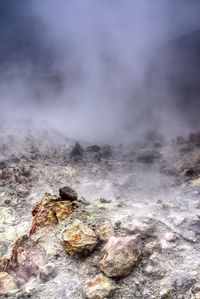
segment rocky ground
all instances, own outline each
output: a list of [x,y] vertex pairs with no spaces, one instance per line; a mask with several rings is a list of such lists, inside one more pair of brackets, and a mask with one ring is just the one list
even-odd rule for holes
[[2,298],[67,298],[71,299],[86,298],[92,299],[111,298],[117,299],[140,298],[175,298],[179,299],[200,298],[200,154],[200,134],[191,134],[188,138],[179,137],[171,142],[165,142],[161,137],[151,133],[142,140],[128,145],[93,145],[68,139],[49,129],[32,129],[32,125],[28,122],[24,131],[24,122],[13,129],[2,125],[0,129],[0,255],[0,293]]

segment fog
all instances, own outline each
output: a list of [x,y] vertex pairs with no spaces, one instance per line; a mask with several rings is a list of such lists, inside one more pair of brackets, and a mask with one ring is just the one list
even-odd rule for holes
[[[1,23],[0,35],[1,39],[0,56],[1,67],[0,76],[0,108],[2,117],[10,122],[17,118],[32,119],[38,123],[45,121],[52,127],[67,136],[77,139],[92,141],[106,142],[134,140],[151,130],[156,130],[167,137],[171,138],[178,134],[185,133],[198,128],[198,122],[191,124],[185,114],[180,96],[175,93],[169,86],[164,71],[171,54],[166,49],[171,41],[200,28],[200,21],[199,17],[200,5],[198,1],[128,0],[123,1],[85,0],[70,1],[64,0],[55,1],[51,0],[15,1],[3,0],[0,5]],[[192,105],[197,104],[194,100]]]

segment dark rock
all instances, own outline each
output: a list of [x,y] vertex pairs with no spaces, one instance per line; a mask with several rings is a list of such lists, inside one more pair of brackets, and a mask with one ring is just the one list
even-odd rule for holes
[[78,195],[76,191],[70,187],[69,186],[65,186],[65,187],[59,189],[59,194],[62,200],[67,201],[76,201],[78,199]]
[[106,146],[101,147],[101,149],[99,153],[99,157],[102,158],[108,158],[112,156],[112,151],[110,146],[108,145],[104,145]]
[[106,199],[104,198],[100,198],[100,202],[103,203],[111,203],[111,200]]
[[101,146],[95,145],[87,147],[87,151],[92,152],[99,152],[101,148],[99,147]]
[[195,174],[195,170],[193,169],[189,169],[185,172],[185,176],[188,177],[193,177]]
[[116,230],[120,229],[121,225],[122,224],[120,220],[119,220],[115,222],[114,227]]
[[195,233],[199,234],[200,230],[200,221],[199,217],[195,217],[197,218],[192,219],[189,224],[188,226],[189,230],[194,232]]
[[7,199],[3,202],[5,202],[5,204],[9,205],[11,202],[11,200]]
[[180,150],[181,153],[184,154],[185,154],[190,152],[194,149],[189,145],[182,147]]
[[154,150],[152,151],[148,151],[141,154],[137,157],[137,161],[140,162],[147,164],[153,164],[155,161],[160,159],[161,158],[161,154],[158,151]]
[[176,140],[175,141],[176,144],[179,145],[183,145],[187,142],[186,141],[183,136],[177,136]]
[[83,149],[77,141],[75,144],[75,145],[72,150],[70,154],[70,157],[78,156],[82,156],[83,154],[84,149],[83,151]]
[[196,133],[190,133],[189,138],[188,138],[190,143],[193,143],[198,146],[200,145],[200,132]]
[[154,145],[155,148],[161,148],[162,146],[163,145],[159,142],[155,142]]
[[0,170],[2,170],[6,168],[6,162],[4,161],[0,161]]

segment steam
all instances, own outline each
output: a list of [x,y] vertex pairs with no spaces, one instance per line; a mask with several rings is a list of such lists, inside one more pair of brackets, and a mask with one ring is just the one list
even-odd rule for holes
[[[133,140],[150,129],[158,131],[166,136],[172,136],[191,129],[182,115],[175,99],[176,95],[169,89],[162,69],[155,69],[155,65],[167,54],[162,49],[169,41],[200,27],[199,15],[200,7],[198,1],[130,1],[81,0],[73,1],[61,0],[57,2],[50,0],[33,0],[21,12],[22,16],[31,15],[24,46],[11,48],[9,44],[13,33],[8,33],[7,45],[11,53],[16,52],[16,59],[9,61],[9,56],[4,61],[4,70],[1,74],[0,83],[1,102],[0,107],[2,114],[12,117],[30,118],[36,121],[45,121],[69,137],[94,141],[103,141],[110,142],[114,141]],[[21,51],[29,45],[29,51]],[[21,38],[23,30],[17,32]],[[17,52],[21,52],[20,61]],[[27,20],[23,24],[27,27]]]

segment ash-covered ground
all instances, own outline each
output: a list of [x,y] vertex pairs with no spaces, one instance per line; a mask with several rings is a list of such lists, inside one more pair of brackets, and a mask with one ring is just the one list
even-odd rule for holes
[[[25,126],[23,122],[14,127],[2,124],[0,130],[0,255],[0,293],[2,298],[66,298],[70,299],[87,298],[149,298],[175,298],[179,299],[200,298],[200,234],[200,134],[194,134],[171,141],[167,141],[153,132],[148,133],[145,138],[131,144],[107,145],[86,143],[69,139],[48,128],[32,128],[32,124],[27,121]],[[73,230],[73,226],[76,221],[83,227],[84,243],[77,247],[68,240],[65,247],[62,235],[67,228]],[[67,185],[77,191],[78,197],[71,201],[59,197],[59,189]],[[40,214],[41,208],[49,212],[47,205],[53,203],[53,214]],[[102,272],[104,281],[95,280]],[[55,211],[54,202],[60,208]],[[110,257],[109,263],[105,262],[106,257]],[[86,240],[93,237],[93,242]],[[66,213],[66,205],[70,207]]]

